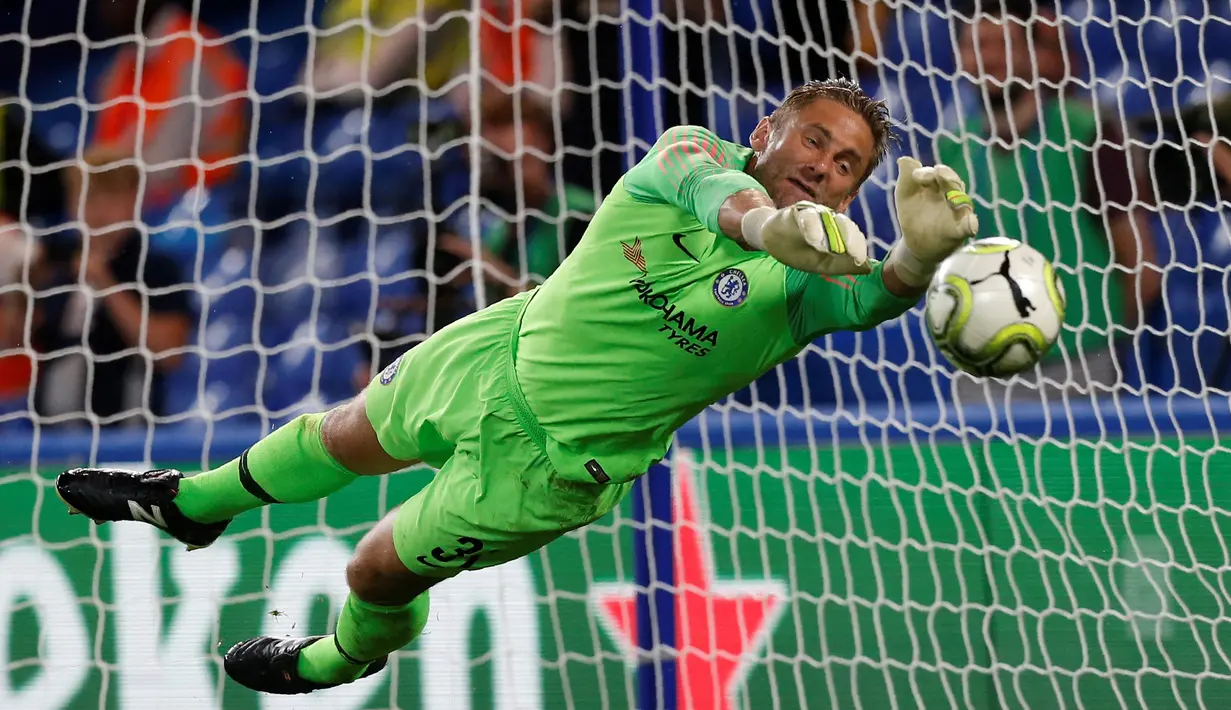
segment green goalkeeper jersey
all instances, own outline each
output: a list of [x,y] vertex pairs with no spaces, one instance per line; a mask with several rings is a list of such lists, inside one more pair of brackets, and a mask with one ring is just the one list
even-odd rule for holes
[[526,405],[548,436],[581,461],[598,458],[604,477],[619,481],[637,476],[665,454],[674,432],[709,405],[738,390],[796,354],[812,340],[832,331],[867,329],[905,313],[916,301],[897,297],[885,289],[879,264],[865,277],[828,278],[789,268],[763,252],[749,252],[720,232],[717,212],[728,196],[745,189],[765,190],[745,169],[753,151],[721,140],[704,128],[688,126],[667,130],[643,160],[625,174],[601,205],[576,249],[533,295],[521,318],[514,368]]

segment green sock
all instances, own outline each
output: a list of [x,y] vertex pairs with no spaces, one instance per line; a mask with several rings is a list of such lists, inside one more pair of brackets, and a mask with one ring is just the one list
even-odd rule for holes
[[186,517],[197,522],[210,523],[229,519],[240,513],[272,503],[297,503],[314,501],[332,494],[352,482],[357,476],[339,465],[326,450],[321,439],[321,426],[326,414],[318,413],[298,417],[261,440],[236,459],[213,470],[182,479],[175,500],[177,506]]
[[415,639],[423,629],[428,618],[429,594],[425,592],[406,605],[398,607],[379,606],[362,601],[352,594],[348,595],[338,619],[335,634],[318,640],[301,651],[297,666],[300,676],[313,682],[330,684],[348,682],[359,677],[370,662],[401,649]]

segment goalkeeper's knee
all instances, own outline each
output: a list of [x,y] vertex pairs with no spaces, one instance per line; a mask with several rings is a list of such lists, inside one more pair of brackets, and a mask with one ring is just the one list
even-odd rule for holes
[[441,580],[422,576],[410,571],[397,552],[394,534],[395,524],[401,508],[389,513],[370,531],[359,542],[347,566],[346,575],[348,586],[354,595],[366,602],[391,606],[410,603]]
[[416,460],[404,460],[396,458],[385,451],[368,416],[365,396],[361,396],[329,412],[322,423],[320,434],[324,449],[334,461],[346,469],[358,475],[377,475],[395,472],[416,464]]

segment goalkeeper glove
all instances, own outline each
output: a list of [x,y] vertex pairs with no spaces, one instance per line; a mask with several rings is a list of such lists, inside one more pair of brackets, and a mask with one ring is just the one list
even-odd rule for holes
[[844,215],[839,214],[827,207],[806,201],[801,201],[787,208],[758,207],[746,212],[741,221],[741,231],[746,241],[755,248],[766,252],[785,265],[804,271],[825,275],[862,274],[871,273],[872,265],[868,258],[867,240],[857,225]]
[[899,278],[908,286],[923,287],[928,284],[940,264],[967,239],[978,233],[978,221],[964,183],[952,168],[942,165],[924,167],[919,161],[909,157],[902,157],[898,159],[899,177],[895,189],[895,206],[901,228],[901,238],[886,260],[886,267],[892,266]]

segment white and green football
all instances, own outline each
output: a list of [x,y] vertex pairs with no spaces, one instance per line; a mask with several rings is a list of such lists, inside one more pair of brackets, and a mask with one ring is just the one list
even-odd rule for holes
[[970,242],[943,262],[931,282],[926,297],[925,316],[931,335],[938,348],[954,366],[976,376],[1006,378],[1030,369],[1051,349],[1061,332],[1066,306],[1065,293],[1051,262],[1035,249],[1017,240],[1003,237],[989,237]]

